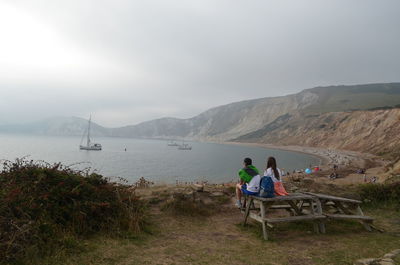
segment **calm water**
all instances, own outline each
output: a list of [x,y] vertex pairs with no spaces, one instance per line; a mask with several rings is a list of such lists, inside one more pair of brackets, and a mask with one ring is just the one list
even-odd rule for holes
[[277,159],[278,167],[288,170],[306,168],[311,164],[315,165],[319,164],[319,158],[299,153],[253,147],[209,143],[189,142],[194,148],[190,151],[183,151],[176,148],[167,146],[167,141],[118,138],[95,138],[96,142],[102,143],[103,151],[82,151],[78,147],[82,137],[61,137],[14,135],[0,135],[0,159],[6,159],[11,160],[29,155],[29,159],[46,161],[51,163],[56,162],[61,162],[66,165],[81,163],[72,167],[79,169],[89,167],[101,174],[110,177],[116,176],[125,178],[132,183],[142,176],[158,183],[173,183],[177,180],[182,181],[195,181],[206,180],[214,183],[231,181],[237,179],[237,171],[241,168],[244,157],[251,157],[258,168],[263,170],[266,158],[272,155]]

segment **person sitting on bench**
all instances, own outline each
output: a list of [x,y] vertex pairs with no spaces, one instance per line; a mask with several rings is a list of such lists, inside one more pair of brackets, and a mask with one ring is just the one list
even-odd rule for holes
[[244,158],[244,166],[238,173],[240,179],[236,186],[236,195],[237,201],[236,205],[238,208],[242,208],[241,200],[242,194],[242,193],[248,195],[258,195],[260,182],[260,178],[259,171],[256,167],[252,165],[252,159],[248,158]]
[[276,163],[276,159],[273,157],[269,157],[267,161],[267,166],[263,176],[267,176],[271,177],[271,178],[274,183],[275,196],[283,196],[288,195],[288,194],[284,187],[282,183],[281,176],[284,176],[279,168],[278,169]]

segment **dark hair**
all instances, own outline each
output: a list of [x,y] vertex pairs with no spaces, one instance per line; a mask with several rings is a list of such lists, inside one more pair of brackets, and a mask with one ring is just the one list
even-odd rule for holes
[[244,162],[246,166],[251,165],[252,165],[252,159],[250,158],[246,158],[245,157]]
[[267,161],[267,169],[270,168],[274,171],[275,178],[279,180],[280,180],[280,177],[278,169],[277,171],[276,161],[274,157],[269,157]]

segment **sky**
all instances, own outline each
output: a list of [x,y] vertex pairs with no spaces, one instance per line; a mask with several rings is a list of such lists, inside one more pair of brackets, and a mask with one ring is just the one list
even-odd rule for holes
[[94,121],[104,126],[113,127],[135,124],[152,119],[164,117],[190,118],[212,107],[246,99],[280,96],[299,92],[304,89],[319,86],[400,81],[400,1],[394,0],[190,0],[0,0],[0,124],[32,121],[55,116],[76,116],[86,118],[91,114]]

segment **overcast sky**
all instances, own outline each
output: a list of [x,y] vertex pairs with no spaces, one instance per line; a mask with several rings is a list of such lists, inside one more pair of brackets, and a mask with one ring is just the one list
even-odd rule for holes
[[400,0],[249,0],[82,0],[0,0],[0,123],[30,121],[53,116],[77,116],[87,118],[91,113],[95,122],[105,126],[116,127],[167,116],[189,118],[211,107],[245,99],[291,94],[307,88],[323,85],[352,84],[400,81]]

